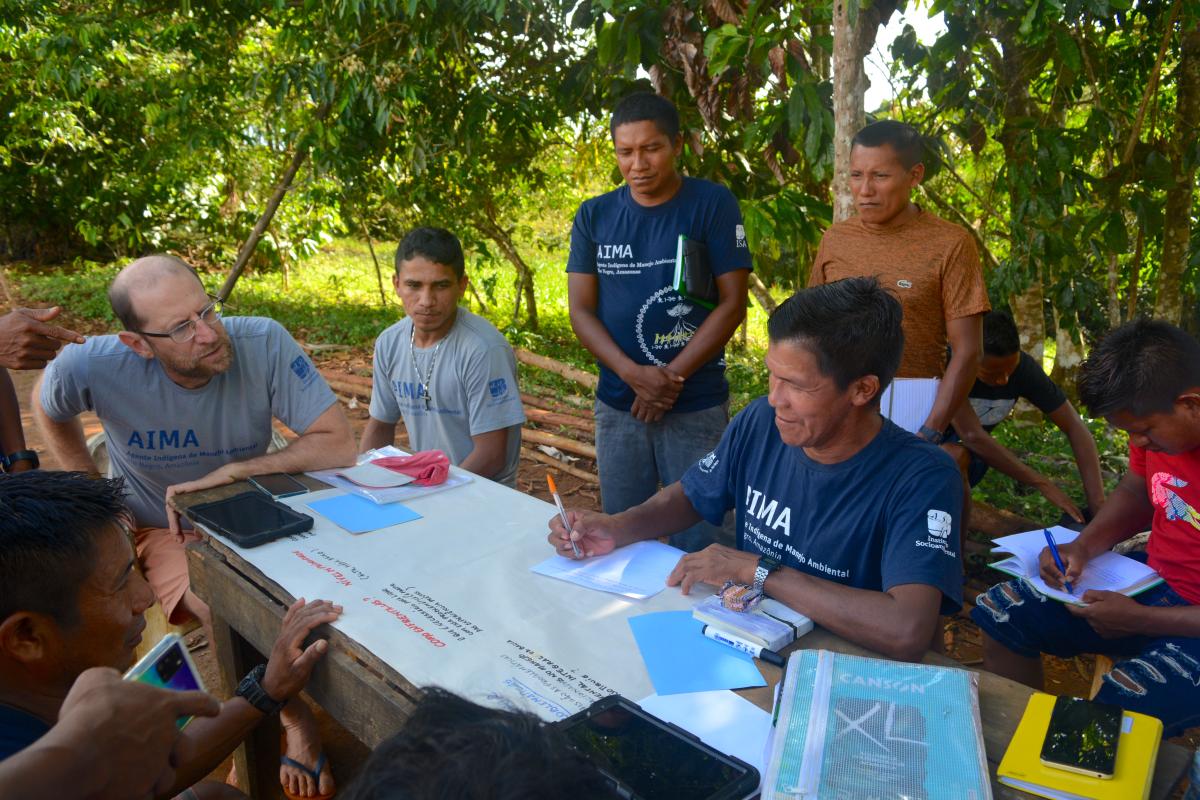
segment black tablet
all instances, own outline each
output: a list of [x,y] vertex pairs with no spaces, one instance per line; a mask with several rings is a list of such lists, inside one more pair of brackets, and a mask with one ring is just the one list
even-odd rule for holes
[[658,719],[623,697],[613,695],[595,702],[591,707],[557,723],[564,731],[573,747],[582,753],[604,773],[620,796],[634,800],[739,800],[756,793],[760,778],[757,769],[734,757],[720,753],[683,729]]
[[282,537],[310,530],[313,524],[313,517],[298,512],[257,491],[248,491],[220,500],[196,505],[187,510],[186,514],[190,520],[228,538],[241,547],[254,547]]

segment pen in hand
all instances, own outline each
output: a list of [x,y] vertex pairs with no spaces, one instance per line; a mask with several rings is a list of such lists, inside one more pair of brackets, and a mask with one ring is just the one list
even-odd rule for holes
[[1048,529],[1044,528],[1043,531],[1050,551],[1056,566],[1064,576],[1064,585],[1069,595],[1074,593],[1070,582],[1066,580],[1067,570],[1062,560],[1057,546],[1052,535]]
[[[547,483],[557,508],[560,518],[569,537],[573,532],[571,525],[569,523],[565,509],[551,474],[547,472]],[[581,557],[582,553],[577,544],[573,538],[569,538],[570,543],[575,557]]]

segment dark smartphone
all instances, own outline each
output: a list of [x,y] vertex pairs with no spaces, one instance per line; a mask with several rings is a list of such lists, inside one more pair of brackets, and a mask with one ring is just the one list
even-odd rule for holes
[[1040,756],[1042,763],[1047,766],[1107,779],[1113,777],[1123,712],[1118,706],[1069,697],[1058,697],[1054,706]]
[[313,524],[313,517],[298,512],[257,491],[248,491],[224,499],[191,507],[186,513],[191,520],[230,539],[240,547],[254,547],[282,537],[310,530]]
[[[180,691],[203,690],[200,674],[193,663],[181,637],[174,632],[166,636],[124,675],[125,680],[143,682],[153,686]],[[178,718],[176,725],[182,730],[191,720],[191,716]]]
[[272,473],[261,475],[251,476],[247,480],[261,491],[276,498],[288,497],[307,493],[309,489],[293,477],[285,473]]
[[609,780],[619,796],[633,800],[732,800],[749,797],[756,792],[759,782],[758,770],[736,758],[721,753],[682,729],[656,718],[625,698],[614,695],[597,701],[587,709],[556,723],[565,733],[571,745],[594,763]]

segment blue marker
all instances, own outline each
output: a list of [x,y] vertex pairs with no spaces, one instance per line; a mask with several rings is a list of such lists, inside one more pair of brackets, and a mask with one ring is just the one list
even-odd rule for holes
[[1061,558],[1058,548],[1052,535],[1048,529],[1044,528],[1043,530],[1050,551],[1057,567],[1064,576],[1064,586],[1069,594],[1073,594],[1073,590],[1070,582],[1065,580],[1066,572],[1066,568]]

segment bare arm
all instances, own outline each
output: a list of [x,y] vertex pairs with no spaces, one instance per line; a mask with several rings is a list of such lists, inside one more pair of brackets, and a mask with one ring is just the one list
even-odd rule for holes
[[941,382],[931,410],[924,424],[937,431],[943,431],[948,427],[953,416],[963,404],[976,378],[980,358],[982,337],[982,314],[946,321],[947,337],[952,350],[951,357]]
[[487,478],[493,478],[504,469],[507,459],[507,448],[510,435],[520,436],[520,426],[511,426],[471,436],[474,446],[473,451],[457,466]]
[[558,514],[551,518],[548,540],[560,555],[575,557],[571,545],[572,538],[581,550],[581,558],[604,554],[629,544],[675,533],[699,522],[702,518],[689,501],[680,483],[676,482],[663,489],[641,504],[616,515],[610,515],[593,512],[568,511],[573,533],[568,534]]
[[396,436],[396,423],[387,423],[373,417],[369,417],[359,444],[358,452],[363,454],[367,451],[394,444]]
[[33,390],[31,404],[35,421],[49,450],[54,456],[63,470],[98,474],[98,468],[88,452],[82,426],[77,416],[62,422],[55,421],[47,415],[41,403],[41,392],[44,376],[39,378]]
[[19,403],[14,386],[7,370],[0,366],[0,454],[7,455],[19,450],[24,450],[26,446],[24,435],[21,423],[21,415]]
[[1088,504],[1094,516],[1104,504],[1105,498],[1103,481],[1097,448],[1092,434],[1070,402],[1066,401],[1058,408],[1047,415],[1053,423],[1065,433],[1072,449],[1077,466],[1079,470]]
[[309,427],[299,438],[280,451],[246,460],[231,462],[201,478],[168,487],[165,495],[167,519],[172,533],[179,534],[178,513],[171,504],[174,495],[206,489],[231,483],[251,476],[276,472],[296,472],[354,465],[356,454],[352,431],[339,403],[335,401]]
[[970,402],[964,402],[953,417],[954,428],[966,447],[981,458],[986,463],[1017,481],[1035,488],[1054,504],[1079,522],[1084,522],[1082,512],[1065,492],[1048,478],[1018,459],[1015,455],[992,437],[982,426]]

